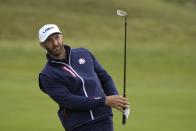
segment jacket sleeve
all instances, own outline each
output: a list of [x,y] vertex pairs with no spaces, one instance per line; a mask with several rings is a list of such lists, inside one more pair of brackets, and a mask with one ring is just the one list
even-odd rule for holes
[[101,83],[102,87],[104,91],[107,96],[112,95],[118,95],[118,92],[114,83],[111,77],[102,67],[93,55],[92,53],[87,50],[90,55],[92,58],[93,59],[95,72],[96,72],[99,79]]
[[94,98],[82,96],[75,95],[70,92],[65,86],[58,82],[57,82],[45,74],[40,73],[39,78],[39,85],[41,90],[47,94],[56,102],[61,106],[62,106],[68,109],[79,110],[88,110],[94,108],[98,106],[105,105],[105,98],[103,97],[94,97]]

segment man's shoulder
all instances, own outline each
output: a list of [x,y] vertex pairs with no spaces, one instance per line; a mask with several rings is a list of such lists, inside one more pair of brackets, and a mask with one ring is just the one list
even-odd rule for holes
[[87,50],[87,48],[81,47],[77,48],[72,48],[72,51],[76,52],[85,51]]
[[43,68],[42,69],[40,73],[45,73],[43,74],[48,73],[52,70],[52,66],[47,62]]
[[87,48],[81,47],[79,48],[72,48],[72,53],[78,53],[87,54],[87,55],[91,54],[89,50]]

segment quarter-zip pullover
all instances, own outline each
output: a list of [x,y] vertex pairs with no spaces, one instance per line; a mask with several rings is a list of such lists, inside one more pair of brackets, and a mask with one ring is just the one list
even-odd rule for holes
[[105,106],[105,96],[110,95],[117,95],[118,93],[112,79],[108,74],[101,66],[92,54],[88,50],[84,48],[80,48],[72,49],[68,46],[64,46],[67,56],[65,60],[60,60],[53,58],[49,55],[47,55],[48,62],[46,64],[44,68],[39,75],[39,85],[41,90],[45,93],[49,95],[54,101],[58,103],[59,107],[58,115],[64,128],[69,131],[77,127],[90,122],[95,121],[101,120],[112,115],[111,107]]

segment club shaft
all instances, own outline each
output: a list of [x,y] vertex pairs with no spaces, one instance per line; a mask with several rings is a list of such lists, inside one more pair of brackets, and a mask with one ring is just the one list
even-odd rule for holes
[[[127,17],[125,17],[125,30],[124,45],[124,74],[123,89],[123,97],[126,97],[126,53],[127,55],[126,51],[127,49],[126,45],[126,41],[127,37],[126,39],[127,33]],[[122,125],[126,124],[126,118],[123,112],[122,124],[124,124]]]

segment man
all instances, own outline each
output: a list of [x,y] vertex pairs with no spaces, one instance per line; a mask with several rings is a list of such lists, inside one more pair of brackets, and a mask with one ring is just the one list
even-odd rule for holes
[[79,48],[73,49],[68,46],[63,44],[63,39],[62,34],[57,25],[52,24],[48,24],[39,29],[39,38],[40,44],[47,52],[47,57],[48,61],[42,71],[39,75],[39,85],[41,90],[45,93],[49,95],[54,101],[58,103],[59,107],[58,115],[65,130],[70,131],[113,131],[112,111],[111,108],[115,108],[123,112],[123,109],[128,107],[128,101],[126,98],[119,96],[116,88],[111,77],[107,73],[101,66],[95,58],[87,49],[83,48]]

